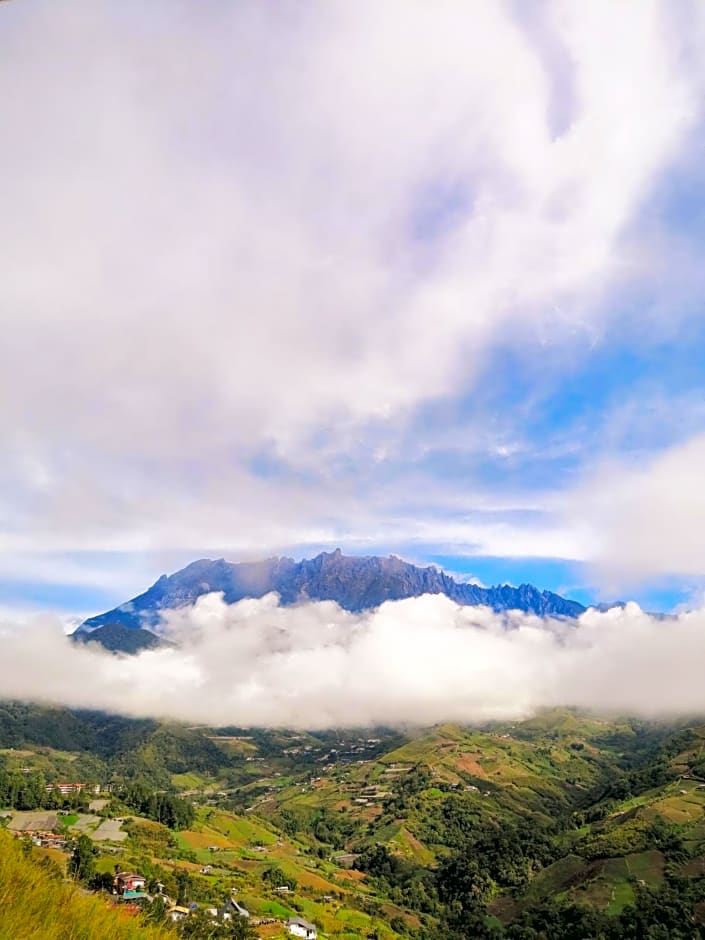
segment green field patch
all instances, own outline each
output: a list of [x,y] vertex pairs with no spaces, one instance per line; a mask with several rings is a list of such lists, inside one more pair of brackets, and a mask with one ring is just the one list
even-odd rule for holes
[[115,856],[100,856],[95,859],[95,868],[96,872],[113,874],[115,867]]
[[[627,905],[634,901],[634,891],[631,881],[633,876],[625,858],[614,858],[594,863],[591,870],[593,877],[569,891],[559,895],[574,903],[588,904],[612,915],[618,913]],[[639,867],[648,865],[646,859],[635,863]],[[649,853],[639,853],[645,856]]]
[[662,790],[657,788],[645,792],[637,796],[628,799],[620,803],[618,809],[617,808],[610,818],[617,817],[628,812],[650,804],[655,800],[662,796]]
[[228,755],[233,756],[239,755],[246,756],[256,755],[257,751],[257,746],[254,741],[246,737],[236,737],[216,735],[208,735],[209,739]]
[[646,852],[631,854],[625,857],[625,861],[628,872],[638,880],[643,881],[650,887],[657,887],[663,882],[665,858],[659,850],[651,850]]
[[611,915],[619,914],[626,906],[633,903],[635,899],[635,895],[632,885],[627,882],[619,881],[614,884],[612,895],[606,909],[607,913]]
[[572,903],[583,904],[605,911],[613,900],[614,892],[614,886],[609,880],[602,878],[597,878],[582,885],[566,894],[564,897]]
[[190,852],[193,852],[193,856],[199,863],[203,864],[210,863],[210,853],[205,849],[202,848],[198,849],[193,848],[185,834],[181,832],[174,833],[173,835],[179,849]]
[[235,816],[221,812],[210,812],[205,819],[207,827],[227,837],[230,841],[239,846],[252,845],[271,845],[277,843],[277,836],[268,829],[251,818],[246,818]]
[[301,905],[303,916],[317,924],[326,936],[334,937],[338,940],[345,940],[345,938],[362,938],[373,935],[372,930],[376,931],[376,935],[381,938],[393,938],[398,936],[385,922],[390,916],[385,912],[381,917],[373,917],[360,911],[347,907],[341,906],[332,914],[324,908],[304,901]]
[[625,858],[612,858],[604,861],[602,871],[605,877],[615,880],[625,880],[629,875],[629,869]]
[[192,858],[200,865],[210,865],[218,867],[226,866],[230,867],[235,865],[241,861],[241,854],[240,850],[234,849],[222,849],[216,852],[211,851],[207,848],[194,848],[189,844],[188,840],[184,839],[182,833],[175,833],[175,838],[180,849],[187,851],[192,854]]
[[165,827],[158,823],[140,818],[132,818],[123,825],[123,829],[127,831],[133,846],[153,855],[165,858],[172,857],[178,847],[177,836]]
[[260,897],[250,894],[244,892],[241,896],[243,905],[252,913],[261,916],[269,916],[282,919],[286,919],[295,915],[293,909],[285,906],[279,901]]
[[397,832],[390,841],[392,846],[400,851],[404,856],[413,860],[419,865],[428,866],[432,865],[435,860],[435,855],[405,827],[399,827]]
[[364,928],[369,922],[369,917],[361,912],[350,908],[342,907],[334,913],[334,920],[339,923],[343,923],[348,927]]
[[234,848],[233,843],[217,831],[206,828],[197,831],[193,830],[183,830],[178,834],[179,842],[187,847],[195,849],[204,849],[213,846],[219,849],[223,849]]
[[532,899],[539,899],[564,892],[582,883],[594,875],[595,867],[578,856],[570,855],[561,859],[539,872],[530,882],[526,892],[526,897]]
[[192,772],[187,773],[173,774],[171,780],[173,786],[180,790],[194,790],[204,788],[209,781],[204,777]]
[[670,823],[683,824],[699,820],[703,817],[703,809],[702,805],[693,800],[689,800],[683,795],[665,797],[653,803],[645,811],[646,819],[658,815]]
[[[313,871],[302,864],[289,859],[281,859],[277,863],[287,877],[291,877],[295,879],[299,887],[313,890],[322,893],[332,893],[337,887],[330,881],[317,872]],[[263,870],[270,866],[264,865]]]

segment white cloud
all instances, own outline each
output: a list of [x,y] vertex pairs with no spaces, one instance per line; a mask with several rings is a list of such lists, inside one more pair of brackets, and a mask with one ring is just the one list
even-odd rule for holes
[[701,576],[705,574],[705,550],[702,533],[705,527],[705,489],[703,485],[703,469],[705,465],[705,435],[701,434],[663,451],[646,457],[641,454],[638,461],[610,462],[597,469],[567,500],[567,511],[574,529],[583,528],[592,548],[588,555],[594,562],[603,581],[633,583],[664,574],[678,574]]
[[401,422],[420,403],[472,387],[496,342],[558,343],[600,333],[606,287],[637,272],[640,244],[621,240],[654,180],[670,165],[698,116],[702,78],[698,58],[684,54],[671,3],[553,3],[529,27],[496,3],[327,3],[272,13],[257,3],[125,4],[36,1],[3,5],[4,53],[0,63],[2,144],[0,297],[5,337],[0,365],[3,527],[38,544],[46,539],[104,548],[119,542],[145,546],[187,545],[190,529],[212,544],[240,537],[252,544],[313,540],[330,526],[330,505],[351,519],[363,498],[329,481],[253,481],[247,461],[263,449],[308,474],[314,442],[325,436],[331,453],[353,454],[367,422]]
[[705,649],[705,611],[696,611],[666,622],[651,618],[633,604],[601,614],[591,609],[575,623],[546,620],[516,612],[498,616],[486,608],[462,608],[440,595],[386,603],[374,612],[353,616],[329,601],[281,609],[275,595],[227,606],[218,595],[207,595],[190,608],[165,613],[166,630],[179,647],[145,652],[136,657],[116,657],[94,647],[75,646],[64,638],[60,624],[46,619],[23,626],[3,626],[3,696],[103,709],[134,716],[150,715],[212,724],[317,727],[375,724],[425,724],[447,720],[462,721],[521,718],[545,706],[566,705],[601,711],[658,716],[705,713],[705,696],[699,674]]

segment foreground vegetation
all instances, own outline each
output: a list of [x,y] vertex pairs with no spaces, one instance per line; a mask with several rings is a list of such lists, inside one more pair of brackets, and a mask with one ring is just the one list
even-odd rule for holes
[[58,866],[45,857],[37,859],[17,840],[0,831],[0,940],[106,940],[174,940],[174,933],[162,928],[146,924],[130,912],[109,906],[104,898],[87,896],[81,893],[76,885],[66,883]]

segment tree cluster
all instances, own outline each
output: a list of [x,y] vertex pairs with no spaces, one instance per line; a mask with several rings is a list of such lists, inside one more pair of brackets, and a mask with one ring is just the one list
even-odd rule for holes
[[191,803],[171,793],[153,790],[145,784],[137,782],[129,785],[118,791],[117,796],[125,805],[137,813],[162,824],[171,829],[188,829],[195,819],[195,812]]

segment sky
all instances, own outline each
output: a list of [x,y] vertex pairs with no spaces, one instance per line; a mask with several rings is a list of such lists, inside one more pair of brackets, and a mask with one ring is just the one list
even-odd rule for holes
[[0,612],[9,617],[43,610],[74,618],[111,608],[196,557],[251,559],[279,553],[301,557],[338,546],[348,553],[393,553],[488,583],[529,581],[585,602],[635,599],[647,611],[701,606],[705,589],[705,292],[705,6],[697,0],[519,3],[508,0],[279,3],[167,0],[16,0],[0,4],[0,445]]

